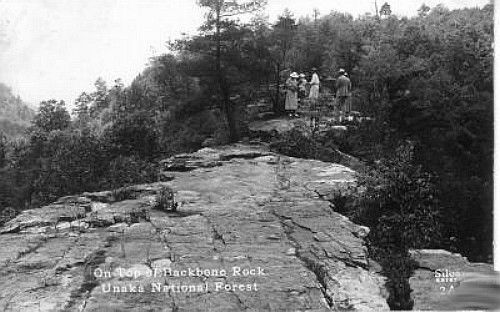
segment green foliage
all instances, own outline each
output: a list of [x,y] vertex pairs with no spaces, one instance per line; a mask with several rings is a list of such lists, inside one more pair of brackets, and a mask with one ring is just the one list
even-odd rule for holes
[[101,185],[107,189],[115,189],[120,187],[143,183],[149,183],[157,181],[158,172],[158,168],[153,164],[135,157],[130,157],[119,156],[111,161],[110,160],[108,169],[104,174],[105,179],[101,179]]
[[86,92],[82,92],[82,94],[75,100],[75,104],[76,108],[73,111],[74,116],[75,114],[77,124],[81,128],[87,125],[90,121],[90,105],[92,101],[92,99],[91,95],[87,94]]
[[376,167],[360,177],[359,185],[365,190],[361,193],[361,199],[354,220],[369,226],[373,229],[370,237],[380,245],[391,250],[397,250],[402,253],[409,249],[430,248],[442,245],[441,213],[442,209],[439,200],[439,195],[436,189],[436,179],[429,174],[422,170],[422,166],[413,164],[414,148],[411,143],[406,143],[399,146],[394,158],[381,160]]
[[33,120],[32,124],[35,129],[32,131],[38,131],[49,132],[59,130],[63,130],[69,127],[70,125],[71,118],[65,107],[65,103],[62,101],[58,102],[55,100],[48,100],[40,103],[39,109],[38,113]]
[[29,122],[21,122],[13,121],[9,119],[6,119],[0,118],[0,128],[6,136],[13,137],[17,137],[22,136],[28,127],[29,126]]
[[8,142],[6,136],[2,133],[4,132],[0,132],[0,169],[4,167],[6,165],[7,159],[7,144]]
[[272,139],[270,146],[272,150],[285,155],[293,157],[311,159],[317,159],[329,162],[342,162],[341,156],[339,152],[337,144],[334,140],[330,140],[327,136],[321,137],[313,137],[305,136],[304,133],[297,129],[292,129],[292,130]]
[[417,263],[411,259],[408,253],[404,252],[397,252],[384,250],[385,253],[380,252],[376,258],[383,269],[382,273],[387,277],[386,288],[389,292],[389,296],[387,300],[391,310],[412,310],[414,302],[411,295],[412,290],[409,283],[409,279],[413,274],[413,272],[416,267]]
[[239,15],[252,13],[261,10],[268,1],[262,0],[240,3],[235,1],[217,0],[201,0],[198,4],[207,9],[206,21],[200,28],[200,35],[187,39],[179,40],[172,44],[171,48],[180,52],[188,59],[196,60],[198,75],[202,77],[205,87],[205,96],[215,99],[214,106],[218,107],[224,115],[230,140],[235,141],[240,137],[241,131],[237,116],[238,110],[232,99],[235,95],[241,96],[241,91],[253,85],[254,81],[248,79],[248,75],[259,77],[254,73],[265,67],[259,64],[259,59],[255,55],[263,51],[254,44],[254,33],[250,27],[243,26],[234,20]]
[[388,303],[392,309],[401,310],[408,310],[412,308],[413,302],[410,295],[411,291],[408,280],[412,275],[415,265],[408,254],[408,249],[441,248],[445,245],[445,240],[443,228],[443,210],[437,190],[435,177],[422,170],[422,166],[414,164],[414,145],[410,142],[404,142],[397,148],[394,157],[380,161],[375,167],[360,177],[359,186],[362,192],[357,193],[358,198],[350,213],[354,221],[370,227],[369,241],[372,257],[382,265],[384,275],[388,277],[386,286],[389,291]]
[[[489,4],[481,9],[475,8],[450,11],[441,6],[432,9],[422,6],[417,17],[399,19],[393,16],[380,20],[369,16],[355,19],[335,13],[322,17],[319,21],[319,35],[326,48],[322,58],[324,74],[341,67],[350,72],[355,89],[354,106],[365,115],[374,116],[376,121],[351,131],[345,138],[335,138],[336,145],[343,151],[361,158],[371,164],[393,158],[397,142],[409,140],[415,145],[413,166],[423,172],[432,173],[433,184],[440,202],[439,212],[447,217],[439,220],[444,246],[465,254],[474,260],[485,261],[491,252],[492,230],[493,104],[493,62],[493,5]],[[406,220],[393,218],[383,221],[393,226]],[[314,23],[307,22],[299,27],[298,33],[308,33],[302,27],[313,27]],[[409,175],[410,180],[419,178]]]
[[285,71],[291,62],[293,44],[297,29],[296,21],[289,11],[285,10],[282,15],[278,17],[278,21],[272,26],[271,30],[266,31],[261,41],[264,41],[266,54],[268,54],[269,64],[268,68],[272,68],[274,72],[266,74],[268,75],[273,74],[275,88],[274,92],[271,96],[273,103],[273,109],[275,113],[284,112],[284,106],[281,99],[281,95],[279,86],[282,81],[282,72]]
[[318,144],[313,140],[307,137],[300,131],[296,129],[292,129],[292,130],[284,134],[279,140],[272,143],[271,146],[272,149],[279,153],[293,157],[302,158],[315,158]]
[[148,112],[144,111],[136,111],[136,112],[128,114],[121,118],[117,119],[106,128],[103,135],[115,154],[122,155],[136,155],[143,159],[151,158],[155,156],[157,145],[157,131],[152,123]]
[[91,103],[89,111],[91,117],[96,118],[102,111],[108,107],[109,103],[108,93],[108,89],[106,83],[102,78],[98,78],[94,84],[96,90],[90,95]]
[[14,218],[18,213],[16,210],[10,207],[2,208],[0,204],[0,226],[3,226],[3,224]]
[[392,156],[376,162],[358,177],[357,189],[344,194],[340,194],[332,200],[336,211],[348,216],[355,222],[370,227],[370,232],[368,238],[371,257],[382,266],[383,273],[387,278],[386,287],[389,292],[388,305],[395,310],[411,310],[413,306],[409,281],[415,267],[415,263],[408,254],[408,249],[441,248],[446,245],[443,227],[444,219],[443,212],[436,186],[436,178],[424,171],[420,165],[416,165],[414,159],[415,151],[413,142],[400,142]]
[[19,96],[15,96],[10,88],[4,84],[0,82],[0,133],[10,137],[17,137],[22,135],[28,126],[35,113],[34,111],[30,106],[23,102]]
[[61,196],[80,193],[86,191],[96,191],[104,189],[115,189],[122,186],[137,183],[153,182],[157,180],[157,172],[155,166],[144,160],[139,159],[134,156],[123,156],[116,154],[116,150],[105,138],[93,133],[88,129],[80,130],[65,129],[67,130],[55,130],[50,132],[32,131],[29,140],[19,141],[13,144],[8,166],[5,170],[7,174],[0,179],[0,184],[4,183],[5,187],[0,197],[8,202],[11,206],[24,208],[26,200],[28,206],[37,206],[49,203]]

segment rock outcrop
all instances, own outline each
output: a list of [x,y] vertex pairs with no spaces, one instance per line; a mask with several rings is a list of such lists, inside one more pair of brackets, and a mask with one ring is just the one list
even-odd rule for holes
[[[5,311],[321,311],[349,309],[362,311],[387,310],[383,277],[371,269],[364,240],[369,230],[357,225],[332,210],[325,196],[354,182],[353,171],[340,165],[318,161],[290,158],[269,152],[265,145],[235,145],[214,149],[205,148],[196,153],[171,158],[162,164],[171,181],[129,187],[118,190],[64,197],[49,206],[24,212],[0,229],[0,310]],[[166,185],[174,189],[179,207],[177,212],[155,210],[160,190]]]
[[302,132],[305,135],[310,135],[313,129],[316,135],[321,135],[328,131],[332,134],[338,136],[345,136],[349,127],[357,127],[362,122],[368,122],[372,119],[364,117],[362,119],[356,118],[347,119],[342,122],[335,118],[334,117],[322,116],[318,118],[316,123],[311,124],[311,116],[302,116],[299,118],[287,118],[285,117],[254,121],[248,124],[248,128],[251,133],[259,134],[265,137],[269,135],[280,135],[295,129]]
[[[349,126],[343,125],[338,125],[338,122],[329,117],[322,117],[320,123],[315,127],[311,127],[311,122],[308,117],[303,116],[299,118],[290,118],[284,117],[266,120],[254,121],[248,125],[250,135],[259,139],[263,138],[268,141],[279,141],[293,130],[299,132],[306,137],[315,137],[315,142],[320,142],[326,140],[330,140],[332,135],[338,139],[345,138],[348,134],[349,128],[357,127],[358,121],[351,122]],[[361,170],[364,166],[362,161],[337,149],[330,151],[331,156],[334,160],[333,161],[330,157],[326,160],[335,162],[357,170]]]
[[[464,257],[459,254],[449,252],[445,250],[431,249],[424,250],[414,250],[410,252],[411,258],[416,262],[417,267],[413,275],[409,280],[412,291],[412,295],[415,310],[466,310],[477,308],[491,310],[493,307],[495,310],[500,309],[500,299],[498,299],[498,291],[500,284],[498,277],[493,275],[493,265],[484,263],[471,263]],[[480,287],[472,287],[464,286],[464,281],[472,277],[479,278],[485,283]],[[496,283],[491,281],[496,279]]]

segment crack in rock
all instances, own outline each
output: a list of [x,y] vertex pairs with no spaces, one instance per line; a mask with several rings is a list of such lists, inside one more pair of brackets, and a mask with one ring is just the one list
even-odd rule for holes
[[[301,244],[290,234],[294,231],[293,225],[291,227],[289,222],[283,222],[283,219],[291,220],[294,225],[298,225],[290,218],[286,218],[280,215],[273,211],[274,214],[281,220],[282,225],[285,229],[285,233],[287,237],[292,243],[296,249],[295,255],[299,259],[304,263],[305,267],[311,271],[315,275],[318,282],[321,286],[321,290],[326,301],[329,307],[332,308],[333,306],[333,302],[332,298],[327,294],[328,286],[324,278],[326,274],[327,270],[323,265],[314,260],[310,257],[306,257],[303,252]],[[301,229],[303,227],[297,226]]]
[[93,252],[85,259],[84,264],[84,279],[82,283],[79,288],[71,293],[70,299],[65,308],[68,310],[74,307],[77,303],[77,301],[81,300],[80,308],[82,305],[85,310],[86,302],[90,296],[94,288],[99,285],[93,273],[94,269],[101,264],[105,262],[105,255],[106,251],[104,248],[110,247],[111,241],[112,241],[111,237],[108,237],[107,242],[104,247],[97,250]]

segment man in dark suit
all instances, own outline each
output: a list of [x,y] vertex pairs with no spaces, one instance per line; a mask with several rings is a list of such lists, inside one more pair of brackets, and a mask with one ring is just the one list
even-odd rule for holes
[[339,76],[336,82],[336,89],[337,105],[341,112],[341,115],[349,113],[350,111],[349,99],[351,95],[351,82],[346,73],[344,69],[339,69]]

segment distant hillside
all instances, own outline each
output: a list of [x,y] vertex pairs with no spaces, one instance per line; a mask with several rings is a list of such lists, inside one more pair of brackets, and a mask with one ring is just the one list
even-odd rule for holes
[[21,134],[27,126],[29,126],[31,120],[35,114],[35,111],[22,101],[20,97],[13,94],[11,88],[0,82],[0,132],[2,132],[9,136],[16,136]]

